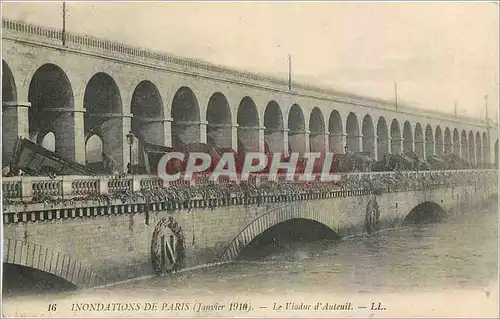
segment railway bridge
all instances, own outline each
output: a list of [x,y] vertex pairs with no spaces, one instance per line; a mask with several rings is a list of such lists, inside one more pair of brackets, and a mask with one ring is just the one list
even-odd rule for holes
[[[423,159],[452,152],[481,168],[498,161],[498,123],[413,108],[388,101],[339,92],[331,89],[296,83],[289,86],[287,81],[126,45],[85,35],[66,33],[63,44],[61,31],[17,21],[2,20],[2,163],[10,163],[16,141],[20,136],[50,149],[64,158],[84,164],[100,162],[102,153],[110,154],[123,172],[129,162],[140,164],[140,142],[172,147],[181,144],[200,142],[238,151],[283,152],[364,152],[376,160],[390,154],[413,151]],[[478,169],[474,170],[364,173],[342,173],[344,184],[340,187],[330,184],[310,188],[288,183],[267,191],[247,192],[233,185],[228,192],[204,194],[203,190],[218,188],[205,179],[179,185],[144,175],[104,176],[18,176],[2,178],[4,264],[51,274],[79,287],[89,287],[152,274],[165,273],[209,263],[226,262],[236,259],[248,244],[262,239],[262,234],[294,221],[300,221],[299,230],[322,229],[333,237],[362,232],[370,232],[384,227],[427,218],[440,219],[449,214],[471,212],[469,208],[497,193],[497,170]],[[130,131],[140,138],[128,148],[127,135]],[[251,182],[258,188],[262,181],[256,179]]]
[[139,48],[80,34],[66,33],[63,46],[61,31],[17,21],[3,20],[2,87],[3,136],[2,141],[3,163],[8,163],[17,137],[24,137],[43,145],[64,157],[83,164],[101,161],[102,151],[114,157],[123,172],[131,158],[133,166],[141,161],[138,141],[128,148],[126,136],[129,131],[150,143],[172,147],[179,144],[197,142],[206,143],[237,151],[306,152],[325,152],[364,151],[376,160],[384,155],[410,150],[415,152],[423,159],[432,155],[455,154],[474,164],[493,164],[498,159],[498,132],[497,123],[414,108],[387,101],[338,92],[331,89],[296,83],[289,87],[287,81]]
[[[454,214],[474,214],[473,206],[483,202],[498,193],[497,170],[460,170],[448,171],[349,173],[342,176],[343,188],[330,184],[306,188],[304,184],[282,183],[277,187],[258,192],[239,192],[237,187],[224,194],[212,193],[208,195],[202,191],[215,186],[206,180],[191,181],[192,185],[168,185],[157,177],[136,175],[120,177],[100,176],[61,176],[51,179],[44,177],[9,177],[3,179],[3,262],[12,268],[33,270],[54,275],[77,287],[91,287],[143,276],[165,273],[196,266],[235,260],[250,243],[265,244],[265,234],[279,238],[278,229],[285,227],[285,233],[300,233],[304,236],[321,233],[327,238],[337,238],[352,234],[370,232],[408,222],[437,221]],[[180,194],[182,189],[190,189],[189,196]],[[257,179],[252,182],[258,185],[265,182]]]

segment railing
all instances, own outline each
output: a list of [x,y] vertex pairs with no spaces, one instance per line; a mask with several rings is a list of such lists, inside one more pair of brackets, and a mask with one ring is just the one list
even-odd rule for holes
[[[162,52],[157,52],[97,38],[90,36],[67,32],[65,36],[66,45],[79,49],[86,48],[95,49],[103,53],[116,53],[122,58],[126,56],[137,58],[142,62],[146,59],[156,64],[160,63],[214,73],[221,77],[228,76],[240,80],[248,80],[260,85],[264,84],[281,89],[288,89],[288,81],[281,78],[238,70],[198,60],[180,57]],[[293,82],[293,91],[299,91],[310,92],[341,100],[345,102],[368,106],[383,108],[394,111],[394,102],[389,100],[367,97],[310,84]],[[62,31],[57,29],[34,25],[23,22],[3,19],[2,23],[3,29],[48,40],[59,46],[62,39]],[[399,103],[397,111],[404,111],[421,115],[440,117],[449,120],[455,120],[482,125],[488,124],[485,120],[460,116],[456,117],[452,114],[413,107]],[[498,123],[489,122],[491,127],[497,127]]]
[[[88,195],[107,195],[117,193],[131,193],[148,190],[165,189],[172,187],[179,187],[184,188],[193,187],[215,183],[206,177],[190,180],[164,181],[156,176],[144,175],[125,175],[123,176],[61,176],[51,179],[47,177],[4,177],[2,181],[3,198],[12,201],[43,201],[45,197],[54,197],[66,199]],[[382,177],[395,179],[403,174],[409,180],[432,180],[433,177],[438,177],[433,183],[438,184],[448,178],[454,178],[458,176],[468,176],[472,174],[477,178],[478,174],[489,174],[496,177],[498,170],[482,170],[424,171],[416,172],[412,171],[390,172],[374,172],[344,173],[338,174],[341,178],[340,184],[347,191],[351,191],[349,182],[368,180],[375,180]],[[268,180],[268,175],[250,176],[248,183],[256,185]],[[229,181],[228,177],[220,177],[217,184],[227,185],[238,183]],[[275,180],[279,182],[284,182],[286,177],[282,175]],[[302,183],[299,181],[291,181],[288,183]],[[320,182],[308,182],[311,184]]]

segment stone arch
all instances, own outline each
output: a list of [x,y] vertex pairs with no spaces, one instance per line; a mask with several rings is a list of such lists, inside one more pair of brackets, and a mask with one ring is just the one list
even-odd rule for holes
[[412,209],[408,214],[404,220],[403,224],[417,223],[439,222],[447,214],[445,210],[438,204],[434,202],[428,201],[419,204]]
[[207,130],[207,141],[212,140],[215,144],[214,146],[225,148],[232,148],[232,133],[231,112],[228,100],[222,93],[216,92],[211,97],[208,103],[206,117],[208,123]]
[[379,160],[383,159],[385,155],[390,153],[390,143],[388,131],[387,123],[384,117],[380,116],[378,120],[377,125],[377,148],[378,158]]
[[425,148],[425,153],[427,159],[433,155],[434,155],[434,137],[431,125],[428,124],[426,127],[425,134],[425,143],[426,147]]
[[466,160],[470,162],[470,160],[468,154],[469,150],[468,145],[467,134],[465,130],[463,130],[461,134],[461,157]]
[[482,153],[482,143],[481,136],[479,132],[476,132],[475,147],[476,145],[476,163],[477,165],[481,165],[483,164]]
[[243,149],[238,149],[239,152],[243,152],[247,151],[254,152],[259,151],[259,116],[257,108],[255,102],[249,96],[245,96],[241,101],[238,107],[237,115],[238,133],[238,138]]
[[475,163],[476,165],[476,150],[474,138],[474,135],[472,131],[469,131],[468,140],[468,144],[469,148],[468,152],[469,156],[469,162],[474,165]]
[[175,148],[182,147],[182,145],[201,141],[200,128],[200,110],[197,99],[193,91],[189,87],[183,86],[177,90],[174,96],[171,109],[172,127],[172,146]]
[[359,141],[360,133],[358,121],[358,119],[355,113],[351,112],[350,112],[347,118],[346,123],[346,140],[347,150],[350,152],[359,152],[360,150],[360,145]]
[[393,119],[391,123],[390,131],[391,137],[391,153],[396,154],[400,153],[402,149],[401,148],[401,140],[402,142],[401,136],[401,132],[399,123],[397,119]]
[[329,138],[329,148],[332,152],[337,153],[344,153],[344,147],[343,136],[344,138],[342,119],[339,112],[337,110],[333,110],[330,114],[329,118],[328,127],[328,131],[330,135]]
[[453,154],[459,156],[461,156],[460,151],[460,146],[461,146],[459,133],[458,129],[455,128],[453,131]]
[[443,154],[443,136],[442,131],[439,125],[437,125],[435,131],[435,152],[437,156],[442,156]]
[[425,142],[423,134],[423,132],[421,124],[417,122],[415,126],[414,138],[415,142],[415,151],[417,155],[421,158],[424,158],[425,154]]
[[86,164],[89,165],[96,165],[96,163],[102,163],[103,142],[102,138],[97,134],[92,134],[94,135],[89,136],[86,141],[85,143],[86,157]]
[[80,261],[76,260],[69,256],[38,244],[15,239],[5,238],[4,243],[4,263],[28,267],[49,273],[63,279],[77,287],[85,288],[94,287],[105,283],[102,277],[98,276],[96,272],[83,265]]
[[366,152],[370,154],[369,156],[373,158],[375,158],[375,133],[374,128],[373,121],[370,115],[368,114],[364,116],[362,124],[362,136],[363,134],[362,140],[363,152]]
[[298,152],[302,154],[309,151],[306,149],[305,132],[305,120],[303,112],[301,107],[297,104],[293,104],[290,109],[288,113],[288,137],[289,145],[291,149],[287,150],[290,152]]
[[115,80],[109,75],[103,72],[100,72],[93,75],[87,84],[84,95],[84,107],[86,110],[86,114],[94,115],[107,114],[122,114],[122,104],[121,95]]
[[74,98],[73,89],[69,80],[66,74],[58,65],[48,63],[43,65],[37,69],[32,77],[29,87],[28,99],[32,106],[28,108],[29,118],[29,130],[30,138],[37,141],[37,134],[43,131],[54,131],[56,140],[56,151],[60,151],[64,147],[63,142],[66,141],[65,136],[69,135],[67,131],[69,123],[65,119],[63,110],[74,110]]
[[411,125],[409,121],[405,121],[403,127],[403,151],[405,152],[409,151],[413,151],[414,146],[414,142],[413,137]]
[[309,138],[310,152],[319,152],[323,153],[326,151],[325,146],[325,138],[326,140],[325,131],[325,123],[323,115],[321,111],[317,106],[311,112],[309,123],[309,128],[310,134]]
[[48,132],[47,132],[42,135],[39,134],[38,137],[39,140],[37,144],[41,145],[41,146],[50,151],[55,152],[55,140],[56,140],[54,132],[50,131]]
[[135,88],[132,95],[131,104],[132,119],[131,122],[131,130],[137,138],[132,145],[132,164],[135,165],[145,166],[145,159],[140,151],[143,147],[144,142],[160,145],[166,145],[167,141],[164,118],[164,104],[160,93],[156,85],[149,81],[145,80],[139,83]]
[[6,62],[2,59],[2,102],[16,102],[17,100],[17,88],[14,76],[13,75],[12,71]]
[[265,151],[274,152],[282,152],[285,150],[284,145],[283,133],[284,129],[283,118],[282,112],[280,106],[277,102],[273,100],[268,103],[265,110],[264,117],[264,125],[265,129],[264,134],[265,144],[268,145],[268,149]]
[[295,219],[305,219],[314,221],[324,225],[330,229],[336,234],[333,218],[325,214],[321,214],[318,208],[311,206],[306,209],[297,209],[296,206],[288,205],[270,211],[256,218],[243,228],[227,246],[220,256],[220,261],[224,262],[228,262],[236,259],[242,250],[255,238],[266,230],[280,223]]
[[124,132],[125,128],[125,124],[123,121],[123,106],[120,91],[114,79],[108,73],[100,72],[93,75],[87,84],[84,95],[84,108],[86,109],[85,118],[85,136],[90,136],[97,134],[103,138],[103,152],[110,156],[117,162],[118,170],[124,170],[125,166],[125,161],[129,162],[128,147],[126,148],[127,156],[124,156],[125,141],[127,132]]
[[445,128],[444,139],[444,152],[447,154],[451,154],[452,152],[452,143],[451,132],[448,126]]

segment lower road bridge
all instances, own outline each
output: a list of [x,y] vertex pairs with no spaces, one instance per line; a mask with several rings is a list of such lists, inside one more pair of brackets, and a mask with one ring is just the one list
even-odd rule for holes
[[457,171],[443,171],[363,173],[343,174],[341,184],[326,183],[264,182],[257,179],[245,184],[216,184],[205,181],[190,181],[191,185],[170,184],[151,176],[127,175],[119,177],[101,176],[61,176],[50,179],[43,177],[9,177],[3,179],[3,207],[4,239],[3,262],[14,267],[25,267],[52,274],[78,287],[98,286],[141,276],[174,272],[183,268],[219,262],[228,262],[236,259],[250,243],[255,242],[264,232],[271,233],[277,227],[291,223],[304,232],[322,227],[332,238],[397,226],[405,222],[419,222],[427,220],[439,220],[450,214],[472,213],[471,207],[498,193],[497,170],[461,170]]

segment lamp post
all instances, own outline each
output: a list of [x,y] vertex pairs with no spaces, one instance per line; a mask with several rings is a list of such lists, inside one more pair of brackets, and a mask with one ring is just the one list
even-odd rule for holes
[[132,156],[132,147],[134,140],[134,135],[130,130],[129,133],[126,135],[128,144],[129,144],[129,160],[130,170],[130,174],[133,174]]

